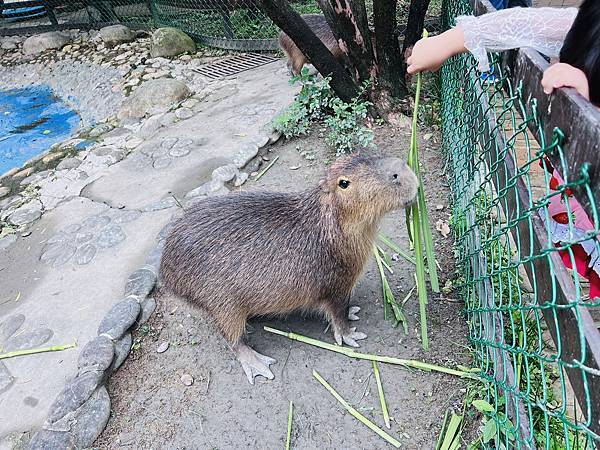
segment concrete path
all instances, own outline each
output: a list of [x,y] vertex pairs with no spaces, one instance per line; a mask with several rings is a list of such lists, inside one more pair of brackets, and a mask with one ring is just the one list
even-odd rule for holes
[[[101,141],[60,166],[31,180],[26,203],[15,211],[10,199],[0,203],[0,220],[8,218],[20,231],[0,240],[0,352],[77,342],[78,348],[8,359],[0,361],[0,448],[11,448],[41,426],[55,397],[77,372],[77,359],[83,345],[96,336],[100,321],[111,307],[123,298],[123,289],[129,275],[143,264],[148,253],[155,245],[155,236],[190,197],[223,188],[222,181],[244,182],[249,175],[237,168],[254,156],[268,138],[267,125],[276,113],[290,102],[293,95],[283,62],[275,62],[227,79],[209,83],[178,111],[160,113],[140,122],[125,121],[125,126],[107,132]],[[202,188],[189,194],[195,188],[204,184]]]

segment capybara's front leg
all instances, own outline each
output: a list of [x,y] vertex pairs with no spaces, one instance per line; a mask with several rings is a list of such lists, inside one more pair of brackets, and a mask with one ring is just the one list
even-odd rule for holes
[[364,333],[356,331],[356,327],[350,327],[349,320],[357,320],[358,318],[356,314],[360,308],[354,307],[348,309],[349,297],[345,298],[347,299],[328,302],[326,306],[326,312],[333,329],[335,341],[339,345],[346,344],[353,347],[359,347],[359,344],[355,341],[364,339],[368,336]]

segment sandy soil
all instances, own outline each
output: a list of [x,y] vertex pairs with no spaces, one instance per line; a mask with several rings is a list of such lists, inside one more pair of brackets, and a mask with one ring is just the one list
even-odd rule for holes
[[[265,332],[262,327],[266,325],[333,342],[333,337],[322,318],[294,316],[282,319],[256,320],[250,323],[248,341],[258,351],[277,359],[273,382],[258,378],[255,386],[249,385],[239,365],[204,313],[171,296],[162,296],[153,318],[136,332],[134,352],[111,380],[109,388],[113,411],[107,429],[96,443],[97,448],[216,449],[275,449],[285,447],[288,402],[293,400],[295,408],[292,437],[292,449],[380,449],[392,447],[347,413],[310,374],[314,368],[350,403],[379,426],[384,427],[371,363],[358,361]],[[431,295],[428,310],[431,349],[428,353],[421,350],[417,297],[413,295],[404,308],[410,325],[408,335],[384,320],[380,280],[374,261],[369,264],[351,302],[362,307],[357,328],[370,336],[361,345],[362,351],[406,358],[415,358],[450,366],[469,363],[469,355],[465,349],[467,332],[461,310],[462,304],[442,295]],[[452,407],[461,409],[466,383],[449,375],[412,371],[387,365],[379,365],[390,414],[393,418],[390,433],[401,441],[404,448],[418,449],[433,448],[446,410]],[[279,160],[259,182],[249,181],[240,189],[300,190],[317,180],[333,155],[325,146],[317,128],[310,137],[277,143],[265,157],[271,159],[279,154]],[[438,136],[434,134],[421,148],[421,162],[432,222],[449,219],[448,201]],[[406,156],[409,140],[409,128],[385,126],[376,130],[378,153]],[[413,286],[413,266],[402,260],[393,263],[394,274],[388,278],[397,298],[403,299]],[[442,284],[454,278],[451,237],[444,238],[434,230]],[[382,227],[384,232],[407,249],[404,211],[388,216]],[[157,346],[166,341],[170,346],[165,353],[157,353]],[[194,383],[187,387],[180,378],[190,374]],[[315,159],[306,159],[305,150]]]

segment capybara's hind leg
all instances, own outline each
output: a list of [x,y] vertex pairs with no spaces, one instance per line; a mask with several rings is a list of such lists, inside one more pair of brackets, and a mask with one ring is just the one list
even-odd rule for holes
[[240,311],[233,311],[229,310],[224,314],[216,314],[212,312],[213,317],[221,331],[241,365],[249,381],[253,386],[255,376],[261,375],[268,379],[272,379],[275,377],[269,367],[272,364],[276,363],[276,360],[267,356],[260,354],[244,343],[242,338],[245,328],[247,315]]
[[338,345],[346,344],[353,347],[359,347],[359,344],[355,341],[364,339],[368,336],[364,333],[356,331],[356,327],[350,327],[348,320],[358,320],[357,312],[361,309],[355,306],[348,308],[348,300],[339,300],[328,302],[325,307],[326,313],[332,325],[335,340]]
[[254,385],[254,378],[259,375],[261,375],[270,380],[274,378],[274,375],[270,369],[270,365],[278,362],[274,359],[256,352],[241,340],[231,347],[236,355],[238,360],[241,364],[250,384]]

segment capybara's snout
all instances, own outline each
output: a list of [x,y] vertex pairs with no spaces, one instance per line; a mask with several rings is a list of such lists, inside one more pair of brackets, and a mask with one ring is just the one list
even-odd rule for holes
[[417,195],[419,183],[417,177],[404,161],[399,158],[392,157],[390,158],[383,158],[378,161],[378,171],[384,182],[389,183],[394,190],[399,200],[400,206],[404,207],[413,203]]

